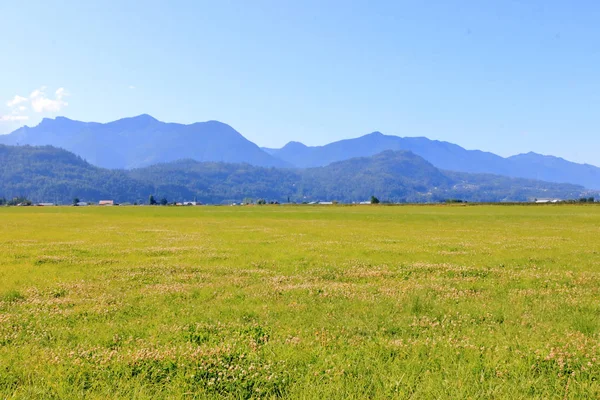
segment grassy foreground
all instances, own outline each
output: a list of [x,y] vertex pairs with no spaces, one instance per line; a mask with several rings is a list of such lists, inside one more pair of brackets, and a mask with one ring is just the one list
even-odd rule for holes
[[330,398],[600,398],[600,206],[576,206],[228,207],[0,208],[0,398]]

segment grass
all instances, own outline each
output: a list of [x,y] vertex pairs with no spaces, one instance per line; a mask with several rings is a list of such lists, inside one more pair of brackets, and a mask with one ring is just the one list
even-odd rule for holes
[[0,208],[0,398],[305,398],[599,398],[600,390],[600,206],[502,206],[226,207]]

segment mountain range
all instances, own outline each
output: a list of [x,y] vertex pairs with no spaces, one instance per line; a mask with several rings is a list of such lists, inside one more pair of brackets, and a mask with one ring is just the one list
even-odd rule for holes
[[25,126],[7,135],[0,136],[0,144],[13,145],[31,145],[35,146],[48,145],[65,149],[80,156],[94,165],[105,168],[118,169],[128,169],[146,166],[161,162],[166,162],[189,158],[199,161],[244,162],[259,166],[290,166],[283,161],[266,153],[227,124],[216,121],[201,122],[188,125],[161,122],[148,115],[142,115],[135,117],[122,119],[104,124],[92,122],[81,122],[62,117],[54,119],[43,119],[40,124],[34,127]]
[[531,152],[505,158],[492,153],[475,150],[467,150],[455,144],[419,137],[401,137],[386,135],[379,132],[374,132],[361,137],[334,142],[323,146],[310,147],[298,142],[291,142],[280,149],[262,148],[268,153],[300,168],[323,166],[333,162],[356,157],[373,155],[386,150],[407,150],[419,155],[440,169],[473,173],[485,173],[555,182],[566,182],[582,185],[589,188],[600,189],[600,168],[587,164],[581,164],[570,162],[558,157],[541,155]]
[[185,159],[207,162],[245,163],[257,166],[301,169],[326,166],[332,163],[359,157],[369,157],[388,150],[411,151],[441,170],[460,172],[489,174],[559,183],[569,183],[583,186],[590,189],[600,189],[600,168],[587,164],[579,164],[556,157],[537,154],[532,152],[505,158],[492,153],[475,150],[467,150],[455,144],[419,137],[398,137],[375,132],[357,138],[338,141],[322,146],[307,146],[298,142],[290,142],[281,149],[261,148],[245,138],[229,125],[216,121],[201,122],[188,125],[162,122],[148,115],[140,115],[103,124],[99,123],[74,121],[64,117],[45,119],[35,127],[25,126],[7,135],[0,135],[0,144],[11,145],[49,145],[69,150],[95,166],[110,169],[133,169]]
[[197,200],[207,203],[240,202],[247,198],[284,202],[288,201],[299,202],[326,201],[356,202],[368,200],[372,195],[393,202],[439,202],[448,199],[495,202],[502,201],[526,201],[542,197],[573,199],[597,194],[577,185],[552,183],[539,181],[490,175],[443,171],[412,152],[388,150],[370,157],[360,157],[332,163],[327,166],[302,169],[263,167],[247,164],[182,160],[129,170],[112,170],[94,166],[73,153],[50,146],[12,146],[0,145],[0,198],[26,197],[36,202],[51,202],[70,203],[75,196],[83,201],[110,199],[120,202],[145,202],[150,195],[174,201]]

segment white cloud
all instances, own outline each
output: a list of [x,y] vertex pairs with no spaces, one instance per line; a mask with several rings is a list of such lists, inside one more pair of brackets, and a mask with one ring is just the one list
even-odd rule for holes
[[129,88],[130,89],[134,89],[137,88],[133,85],[130,85]]
[[2,115],[4,116],[0,116],[0,121],[3,122],[12,122],[25,121],[29,119],[29,117],[28,116],[20,115]]
[[28,99],[24,97],[17,95],[12,99],[5,104],[9,107],[12,107],[17,106],[17,105],[28,101]]
[[65,97],[71,95],[65,89],[61,87],[62,88],[57,89],[55,93],[56,97],[58,100],[62,100]]
[[38,89],[34,90],[30,95],[29,97],[32,98],[40,96],[46,90],[46,86],[43,86]]
[[69,105],[65,100],[70,94],[65,88],[61,87],[54,92],[54,98],[48,97],[46,93],[46,85],[35,90],[27,97],[16,95],[10,100],[6,102],[6,106],[11,110],[9,115],[0,115],[0,122],[16,122],[29,120],[30,116],[24,114],[30,109],[37,113],[56,112]]
[[63,88],[59,88],[55,93],[55,99],[48,98],[45,92],[46,87],[44,86],[39,89],[34,90],[30,95],[31,105],[34,111],[39,113],[46,112],[58,112],[64,107],[68,106],[67,102],[62,99],[70,94]]

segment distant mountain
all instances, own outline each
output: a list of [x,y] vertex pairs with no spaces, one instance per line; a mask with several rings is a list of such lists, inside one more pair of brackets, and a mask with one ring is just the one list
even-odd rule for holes
[[396,201],[432,201],[439,200],[432,195],[428,196],[431,191],[439,190],[441,198],[445,198],[445,193],[452,188],[453,182],[438,169],[422,158],[410,152],[389,150],[370,157],[353,158],[348,160],[332,163],[324,167],[310,168],[303,171],[302,176],[302,187],[306,190],[302,194],[314,198],[323,193],[330,199],[339,199],[347,201],[363,201],[375,193],[384,199]]
[[487,174],[460,173],[440,170],[421,157],[406,151],[392,151],[388,150],[370,157],[361,157],[333,163],[324,167],[310,168],[302,171],[303,183],[310,189],[306,192],[311,197],[318,197],[323,193],[327,194],[329,199],[340,199],[344,201],[358,201],[370,197],[369,193],[374,193],[382,199],[398,202],[439,202],[449,198],[483,202],[529,201],[535,198],[547,198],[574,199],[592,193],[577,185],[552,183]]
[[593,189],[600,189],[600,168],[587,164],[577,164],[558,157],[542,155],[531,152],[517,155],[507,158],[512,168],[510,173],[515,176],[519,175],[521,171],[525,171],[532,178],[546,181],[563,182],[574,182]]
[[106,168],[135,168],[187,158],[199,161],[244,162],[260,166],[275,166],[284,167],[288,164],[268,154],[228,125],[217,121],[200,122],[189,125],[161,122],[148,115],[141,115],[136,117],[123,119],[105,124],[80,122],[61,117],[54,119],[45,119],[35,127],[23,127],[10,134],[0,136],[0,144],[13,145],[50,145],[68,150],[82,157],[94,165]]
[[[336,200],[345,202],[362,201],[369,199],[374,193],[386,199],[397,201],[433,201],[435,197],[427,195],[428,190],[440,187],[451,189],[453,182],[440,171],[421,158],[409,152],[395,152],[390,151],[368,158],[358,158],[336,163],[323,167],[302,170],[266,168],[247,165],[215,163],[201,163],[189,160],[166,164],[160,164],[141,169],[132,170],[129,175],[148,184],[153,183],[159,188],[164,188],[171,184],[180,185],[198,198],[218,200],[222,199],[241,200],[246,197],[286,201],[288,197],[294,201]],[[442,199],[444,190],[439,190]]]
[[574,163],[556,157],[544,156],[533,153],[505,158],[492,153],[475,150],[467,150],[455,144],[419,137],[401,137],[385,135],[378,131],[358,138],[339,141],[322,146],[310,147],[298,142],[291,142],[280,149],[263,149],[270,154],[301,168],[324,166],[334,162],[357,157],[371,156],[386,150],[403,150],[410,151],[422,157],[438,168],[446,170],[474,173],[483,173],[542,180],[560,183],[566,182],[581,185],[594,189],[600,189],[600,168],[591,165]]
[[355,158],[320,167],[306,169],[270,168],[241,164],[184,160],[125,171],[105,169],[93,166],[79,157],[64,150],[51,147],[13,146],[0,146],[0,197],[10,198],[18,196],[25,196],[36,202],[57,201],[68,204],[75,196],[86,202],[108,199],[124,202],[147,201],[149,194],[166,198],[170,201],[197,200],[208,203],[239,202],[246,198],[302,202],[333,200],[344,202],[364,201],[375,195],[381,199],[397,202],[436,202],[451,198],[473,201],[526,201],[537,197],[571,199],[597,194],[576,185],[560,184],[490,175],[450,172],[440,170],[422,158],[410,152],[400,151],[386,151],[370,157]]
[[152,193],[154,189],[152,185],[140,182],[128,176],[124,171],[103,169],[91,165],[79,157],[67,151],[49,146],[36,147],[30,146],[10,146],[0,145],[0,197],[9,198],[23,196],[38,202],[60,202],[69,204],[73,198],[78,197],[83,200],[96,201],[103,199],[111,199],[122,202],[148,198],[148,193]]
[[323,146],[310,147],[298,142],[291,142],[280,149],[260,148],[228,125],[217,121],[200,122],[188,125],[161,122],[147,114],[103,124],[91,122],[81,122],[62,117],[44,120],[35,127],[23,127],[7,135],[0,135],[0,144],[13,145],[50,145],[68,150],[96,166],[112,169],[131,169],[186,159],[204,162],[247,163],[255,166],[308,168],[325,166],[335,162],[375,155],[387,150],[400,151],[409,151],[423,158],[438,169],[471,173],[481,173],[539,180],[550,182],[578,184],[591,189],[600,189],[600,168],[591,165],[574,163],[560,158],[530,153],[504,158],[492,153],[475,150],[467,150],[455,144],[419,137],[397,137],[375,132],[358,138],[339,141]]

